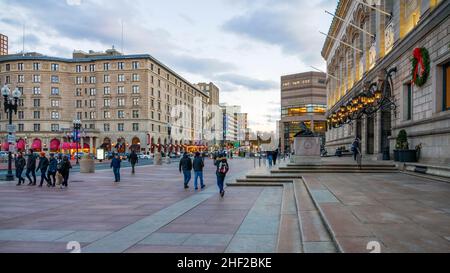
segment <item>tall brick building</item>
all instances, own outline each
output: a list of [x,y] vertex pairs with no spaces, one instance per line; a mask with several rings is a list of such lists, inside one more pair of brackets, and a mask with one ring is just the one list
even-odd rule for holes
[[2,34],[0,34],[0,56],[4,55],[8,55],[8,37]]

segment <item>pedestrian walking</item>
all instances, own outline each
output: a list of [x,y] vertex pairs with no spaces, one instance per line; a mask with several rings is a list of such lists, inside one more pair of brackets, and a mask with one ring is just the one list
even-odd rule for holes
[[352,144],[351,149],[353,153],[353,157],[356,162],[357,160],[357,155],[358,155],[360,150],[359,145],[360,143],[359,138],[355,138],[355,139]]
[[69,160],[68,156],[64,156],[59,168],[58,171],[62,176],[63,177],[63,181],[61,187],[61,188],[66,187],[67,189],[68,185],[68,181],[70,172],[70,170],[72,167],[72,166]]
[[267,153],[267,157],[269,165],[269,168],[271,168],[273,164],[273,155],[272,151],[268,151]]
[[190,158],[186,152],[183,154],[183,158],[180,160],[179,167],[180,174],[182,171],[184,178],[184,189],[188,189],[189,187],[188,185],[191,179],[191,173],[193,166],[191,158]]
[[113,170],[114,175],[115,177],[115,181],[116,183],[120,182],[120,176],[121,160],[118,154],[115,154],[115,155],[111,162],[110,166]]
[[26,165],[26,161],[24,157],[23,156],[22,152],[19,152],[15,160],[15,166],[16,176],[18,179],[18,184],[16,185],[20,186],[23,183],[25,183],[25,179],[22,176],[23,171]]
[[47,183],[47,186],[51,186],[50,181],[47,176],[47,170],[49,165],[49,161],[47,157],[46,156],[45,152],[41,152],[40,154],[38,168],[37,166],[36,172],[40,171],[41,173],[41,178],[40,182],[39,187],[42,187],[43,185],[44,179]]
[[226,158],[226,155],[222,155],[216,160],[215,164],[217,168],[216,169],[217,184],[218,186],[221,197],[223,198],[225,193],[224,188],[224,184],[225,178],[229,170],[229,165]]
[[138,162],[138,157],[137,153],[133,150],[130,155],[129,157],[129,161],[132,167],[132,174],[135,174],[135,166]]
[[200,179],[201,190],[205,188],[203,177],[204,160],[201,156],[199,152],[197,152],[193,161],[193,166],[195,178],[194,180],[194,184],[195,190],[198,190],[198,179]]
[[[35,173],[36,165],[36,156],[34,155],[34,151],[31,149],[30,149],[27,157],[26,168],[26,177],[27,177],[29,181],[29,185],[35,186],[36,184],[36,171]],[[33,178],[33,180],[32,181],[30,175],[31,174]]]
[[275,167],[279,153],[279,151],[277,148],[273,153],[273,164]]
[[58,167],[58,161],[55,157],[53,153],[50,154],[50,155],[48,171],[47,176],[50,181],[51,186],[54,187],[56,186],[56,175]]

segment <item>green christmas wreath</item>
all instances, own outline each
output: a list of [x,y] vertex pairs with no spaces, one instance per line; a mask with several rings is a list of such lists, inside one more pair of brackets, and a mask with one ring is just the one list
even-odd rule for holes
[[430,73],[430,58],[428,50],[424,48],[417,48],[413,50],[412,67],[412,80],[414,84],[420,87],[424,85],[426,83]]

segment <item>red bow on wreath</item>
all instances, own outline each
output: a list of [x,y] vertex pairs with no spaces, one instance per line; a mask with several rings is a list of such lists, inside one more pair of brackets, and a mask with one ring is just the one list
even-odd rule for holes
[[414,69],[413,78],[414,76],[414,82],[416,82],[417,77],[419,70],[419,64],[421,67],[421,75],[422,77],[425,72],[425,67],[423,59],[422,54],[421,48],[415,48],[413,52],[413,56],[417,61],[418,62]]

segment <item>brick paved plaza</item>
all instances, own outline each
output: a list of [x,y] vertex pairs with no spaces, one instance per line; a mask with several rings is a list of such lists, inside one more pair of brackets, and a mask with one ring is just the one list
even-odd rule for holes
[[[289,186],[281,187],[273,184],[233,187],[228,187],[225,198],[221,199],[217,192],[212,161],[208,160],[206,164],[205,176],[207,187],[204,191],[194,192],[192,182],[189,190],[183,190],[182,178],[177,169],[177,163],[160,166],[143,166],[137,169],[137,174],[132,177],[128,168],[122,170],[123,178],[120,184],[113,184],[112,170],[102,170],[92,174],[72,173],[68,190],[24,186],[18,187],[13,183],[1,182],[0,187],[0,252],[68,252],[65,245],[72,240],[80,242],[83,252],[229,252],[369,252],[365,247],[370,240],[380,242],[382,252],[450,252],[450,185],[400,173],[304,174],[304,184],[298,187]],[[231,164],[231,174],[226,182],[230,183],[247,174],[264,174],[266,169],[254,169],[254,160],[232,159]],[[288,194],[296,190],[296,204]],[[301,224],[300,234],[294,230]]]

